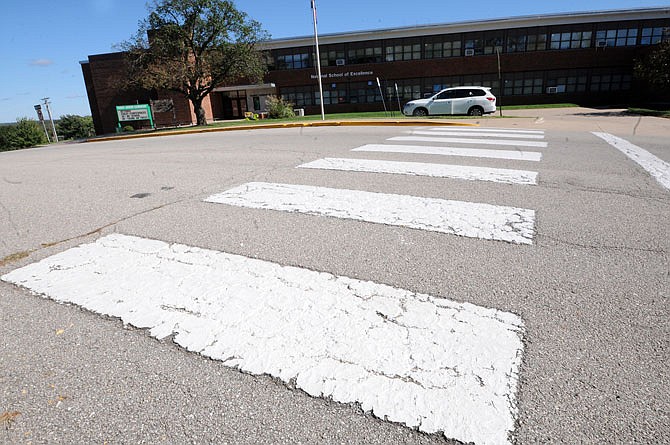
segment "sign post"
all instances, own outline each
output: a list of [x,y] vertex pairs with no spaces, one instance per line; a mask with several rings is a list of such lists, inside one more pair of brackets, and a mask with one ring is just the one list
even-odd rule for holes
[[36,111],[39,120],[43,127],[48,143],[51,143],[51,140],[47,130],[42,109],[40,104],[33,106]]

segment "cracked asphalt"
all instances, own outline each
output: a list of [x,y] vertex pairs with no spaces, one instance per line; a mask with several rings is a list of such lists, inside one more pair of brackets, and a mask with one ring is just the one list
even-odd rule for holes
[[[669,297],[670,289],[670,194],[632,161],[588,132],[603,131],[624,138],[670,163],[670,120],[626,116],[615,110],[531,110],[519,119],[480,119],[483,127],[545,129],[548,144],[540,163],[508,160],[349,152],[361,144],[383,144],[387,138],[404,135],[408,128],[378,127],[333,127],[232,132],[53,146],[48,148],[0,153],[0,274],[112,232],[192,245],[380,283],[520,314],[527,334],[518,394],[519,414],[515,443],[666,443],[670,434]],[[0,412],[20,413],[0,426],[0,443],[453,443],[438,435],[429,435],[370,416],[357,407],[317,398],[271,378],[248,375],[179,348],[170,339],[159,341],[118,321],[42,298],[0,281]],[[536,210],[534,245],[517,245],[355,221],[209,204],[203,198],[250,181],[313,185],[513,206]],[[538,186],[528,186],[366,173],[296,169],[297,165],[325,157],[346,157],[454,164],[539,171]]]

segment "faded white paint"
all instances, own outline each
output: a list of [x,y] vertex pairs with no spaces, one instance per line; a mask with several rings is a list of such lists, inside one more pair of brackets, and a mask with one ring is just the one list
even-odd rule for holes
[[539,162],[542,158],[542,153],[537,152],[514,150],[483,149],[469,148],[444,147],[413,145],[366,144],[351,151],[401,153],[452,156],[501,159]]
[[254,182],[245,184],[222,193],[208,197],[205,201],[236,206],[335,217],[432,231],[468,237],[504,241],[522,244],[532,244],[535,214],[533,210],[512,207],[392,194],[377,193],[364,191],[297,185]]
[[522,353],[523,320],[512,314],[377,284],[184,245],[121,235],[110,235],[90,244],[79,246],[2,276],[2,280],[17,284],[59,302],[75,304],[95,312],[119,318],[125,323],[150,330],[151,335],[160,339],[175,333],[174,341],[183,347],[254,375],[267,374],[286,382],[295,381],[296,386],[314,397],[328,397],[342,403],[360,403],[364,411],[430,433],[442,431],[446,437],[479,444],[508,444],[517,414],[516,394]]
[[[501,128],[490,128],[468,127],[450,127],[448,131],[455,131],[463,133],[474,132],[481,132],[504,133],[527,134],[535,134],[544,135],[546,131],[542,130],[519,129]],[[436,127],[432,128],[429,128],[429,130],[436,131],[445,131],[445,127]]]
[[544,135],[538,134],[515,133],[497,132],[498,133],[482,131],[454,131],[452,130],[448,131],[444,130],[440,131],[434,130],[415,130],[410,133],[415,135],[444,136],[456,136],[479,137],[485,137],[489,138],[493,137],[502,138],[538,139],[544,139]]
[[362,159],[332,158],[325,158],[297,166],[298,168],[319,169],[362,172],[397,174],[484,181],[513,184],[533,185],[537,183],[537,172],[507,169],[470,166],[427,163],[389,161]]
[[545,142],[518,140],[486,139],[464,138],[436,137],[423,136],[399,136],[388,139],[390,141],[417,142],[431,142],[450,143],[471,144],[488,145],[511,146],[536,147],[541,148],[545,148],[549,145]]
[[665,188],[670,190],[670,163],[664,161],[644,149],[633,144],[626,140],[607,133],[595,132],[591,133],[604,140],[609,144],[619,150],[643,168]]

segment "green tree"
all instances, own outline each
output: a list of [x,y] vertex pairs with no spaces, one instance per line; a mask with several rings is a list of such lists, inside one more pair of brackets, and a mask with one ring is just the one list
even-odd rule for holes
[[668,92],[670,91],[670,40],[661,43],[643,59],[636,61],[634,71],[637,78],[642,80],[650,86]]
[[9,134],[9,144],[12,149],[33,147],[37,145],[47,144],[47,139],[41,126],[37,121],[26,117],[23,117],[16,120],[16,125],[13,126],[13,130]]
[[12,134],[14,130],[13,125],[0,125],[0,151],[6,151],[15,149],[11,145]]
[[154,0],[149,17],[142,22],[135,37],[121,46],[126,52],[129,65],[129,86],[138,87],[149,90],[166,89],[184,94],[191,102],[199,125],[207,125],[205,112],[202,106],[203,99],[217,86],[242,80],[253,82],[261,80],[267,66],[257,43],[268,37],[258,22],[251,19],[243,12],[237,10],[231,0]]
[[94,127],[92,117],[88,116],[83,117],[78,115],[63,115],[59,120],[57,124],[57,132],[60,138],[65,139],[81,139],[91,137],[94,133]]

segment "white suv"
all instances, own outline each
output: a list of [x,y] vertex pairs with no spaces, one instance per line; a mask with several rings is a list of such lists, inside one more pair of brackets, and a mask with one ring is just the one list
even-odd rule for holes
[[496,110],[496,97],[491,93],[490,88],[486,87],[470,86],[463,86],[444,89],[430,98],[414,100],[406,103],[403,109],[403,114],[410,116],[421,116],[451,114],[460,114],[474,116],[480,116],[484,114],[494,113]]

